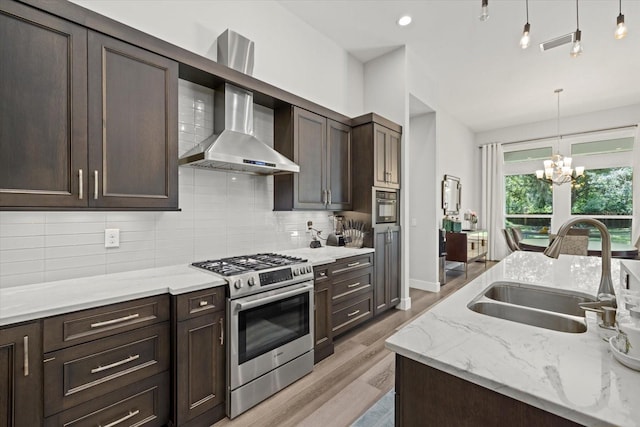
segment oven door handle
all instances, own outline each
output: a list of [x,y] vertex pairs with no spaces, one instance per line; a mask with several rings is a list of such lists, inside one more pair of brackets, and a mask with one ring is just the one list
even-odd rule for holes
[[282,292],[277,294],[251,301],[245,302],[237,302],[237,310],[240,311],[247,310],[255,307],[260,306],[290,297],[303,294],[309,292],[314,289],[312,284],[308,284],[296,289]]

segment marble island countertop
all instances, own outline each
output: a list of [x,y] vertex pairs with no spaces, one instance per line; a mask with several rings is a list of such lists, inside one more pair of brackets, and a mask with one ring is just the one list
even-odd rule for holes
[[[119,273],[48,282],[0,289],[0,326],[12,324],[99,306],[167,293],[175,295],[207,288],[226,285],[226,281],[210,273],[196,269],[185,264]],[[340,247],[324,247],[316,249],[302,248],[276,252],[306,258],[315,265],[330,263],[339,259],[375,251],[371,248],[356,249]]]
[[[613,334],[598,327],[590,312],[587,317],[588,329],[585,333],[568,333],[554,331],[509,321],[474,312],[467,307],[468,303],[496,281],[506,280],[580,291],[594,296],[599,285],[601,266],[599,257],[562,256],[556,260],[548,258],[541,253],[516,252],[404,327],[386,341],[386,347],[401,355],[581,424],[597,426],[640,426],[640,373],[623,366],[612,357],[608,344],[603,338]],[[619,260],[612,260],[612,277],[615,285],[619,286],[620,266]]]

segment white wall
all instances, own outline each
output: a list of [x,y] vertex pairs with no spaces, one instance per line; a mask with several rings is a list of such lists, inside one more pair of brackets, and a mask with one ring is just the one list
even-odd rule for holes
[[437,236],[434,232],[434,217],[438,211],[436,203],[437,185],[435,185],[436,143],[436,113],[433,112],[410,117],[410,146],[411,156],[409,160],[409,175],[411,186],[411,191],[409,203],[409,225],[407,229],[409,236],[410,287],[432,291],[439,291],[439,278],[433,273],[438,271],[438,251],[437,244],[433,241]]
[[255,62],[254,77],[343,114],[354,117],[363,113],[362,64],[331,40],[305,23],[275,1],[267,0],[245,0],[241,1],[223,0],[210,1],[192,0],[169,0],[151,3],[144,0],[115,1],[111,0],[71,0],[75,3],[171,43],[211,59],[216,60],[216,39],[227,27],[255,41]]

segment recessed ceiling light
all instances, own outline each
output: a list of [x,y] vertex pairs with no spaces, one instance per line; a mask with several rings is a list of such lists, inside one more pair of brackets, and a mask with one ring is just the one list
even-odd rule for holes
[[405,15],[398,19],[397,24],[401,26],[405,26],[409,25],[412,21],[412,20],[411,16],[407,15]]

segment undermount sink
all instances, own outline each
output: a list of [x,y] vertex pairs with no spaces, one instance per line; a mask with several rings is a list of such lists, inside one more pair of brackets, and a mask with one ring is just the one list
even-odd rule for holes
[[581,333],[586,332],[587,328],[584,312],[578,304],[584,302],[591,302],[595,299],[585,294],[514,282],[499,281],[494,283],[468,304],[468,308],[475,312],[486,315],[506,320],[557,331],[571,333]]
[[513,282],[495,282],[485,291],[484,296],[492,300],[499,301],[511,304],[575,316],[584,317],[584,310],[579,307],[579,303],[592,302],[596,300],[593,297],[583,294],[532,285]]

